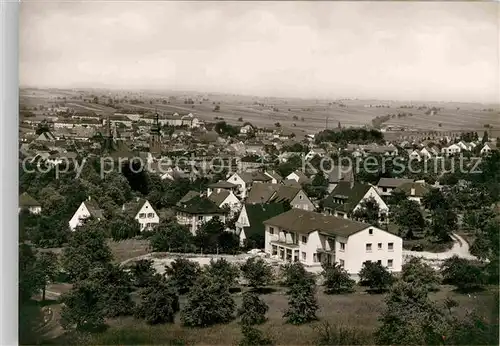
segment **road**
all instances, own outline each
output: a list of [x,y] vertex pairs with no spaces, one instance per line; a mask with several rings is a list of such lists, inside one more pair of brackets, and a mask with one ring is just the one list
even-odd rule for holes
[[451,257],[455,255],[459,257],[473,260],[477,259],[475,256],[471,255],[469,249],[469,245],[465,239],[454,233],[451,237],[453,238],[454,242],[453,247],[449,250],[445,252],[435,253],[423,251],[421,252],[417,251],[413,251],[403,250],[403,257],[423,257],[424,259],[442,261]]

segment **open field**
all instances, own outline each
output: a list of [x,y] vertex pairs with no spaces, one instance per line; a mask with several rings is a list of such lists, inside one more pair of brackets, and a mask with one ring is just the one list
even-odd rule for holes
[[[468,103],[423,102],[413,103],[414,108],[399,108],[411,104],[411,102],[379,101],[375,100],[315,100],[256,97],[239,95],[205,94],[199,93],[121,92],[105,92],[101,90],[93,92],[102,99],[115,95],[126,95],[130,98],[142,99],[145,103],[132,105],[127,103],[119,104],[127,109],[166,112],[192,113],[204,121],[215,121],[215,117],[222,118],[230,124],[240,124],[247,121],[259,127],[272,127],[277,121],[284,127],[294,130],[301,130],[308,133],[313,133],[326,128],[336,128],[339,122],[344,127],[370,126],[374,117],[405,112],[414,114],[410,116],[390,118],[384,125],[404,126],[417,131],[453,131],[462,130],[483,132],[487,124],[493,127],[493,132],[500,128],[500,114],[497,106]],[[30,107],[41,105],[48,106],[59,101],[57,97],[67,97],[67,106],[79,111],[91,110],[104,115],[113,113],[116,109],[102,105],[86,103],[78,99],[71,99],[82,95],[89,96],[89,91],[25,89],[20,91],[20,104]],[[426,115],[424,110],[417,110],[418,106],[424,105],[442,108],[436,115]],[[160,100],[164,100],[173,95],[177,97],[164,105]],[[384,104],[391,108],[364,107],[370,105]],[[192,105],[183,103],[186,98],[191,98],[196,102]],[[214,112],[215,103],[220,105],[220,112]]]
[[[384,295],[371,295],[363,292],[361,288],[355,293],[344,295],[325,295],[320,289],[316,295],[321,309],[318,313],[319,321],[301,326],[294,326],[286,324],[282,318],[283,311],[287,308],[287,298],[284,294],[284,287],[270,294],[262,295],[262,299],[269,305],[268,321],[258,328],[273,338],[276,344],[283,345],[314,345],[317,337],[316,327],[327,320],[331,325],[339,324],[357,329],[370,335],[377,328],[378,318],[384,307]],[[218,325],[202,329],[196,328],[183,328],[180,323],[180,319],[177,315],[176,324],[170,325],[148,326],[143,322],[130,317],[108,320],[109,329],[102,333],[93,335],[87,343],[92,344],[169,344],[172,340],[181,339],[188,344],[211,345],[233,345],[238,343],[241,338],[240,327],[236,320],[226,325]],[[431,299],[442,302],[447,298],[452,298],[458,302],[457,313],[461,315],[475,308],[481,315],[489,318],[494,302],[492,291],[485,291],[470,296],[456,293],[448,286],[442,286],[441,291],[431,294]],[[237,305],[241,303],[241,293],[236,293],[234,297]],[[181,297],[181,309],[185,302],[185,297]]]
[[150,253],[151,251],[149,248],[149,240],[128,239],[121,241],[108,241],[108,246],[110,247],[114,261],[120,263],[126,260]]

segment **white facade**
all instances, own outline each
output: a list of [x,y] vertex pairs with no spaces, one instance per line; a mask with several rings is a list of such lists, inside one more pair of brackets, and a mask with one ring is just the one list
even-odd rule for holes
[[134,219],[136,219],[140,225],[140,229],[141,231],[145,230],[150,229],[156,225],[158,225],[160,221],[158,215],[154,209],[149,202],[150,201],[145,201],[141,208],[135,216]]
[[357,275],[361,269],[365,261],[379,262],[391,272],[400,272],[402,264],[402,238],[380,229],[376,227],[370,226],[363,230],[353,234],[347,238],[329,235],[315,231],[305,234],[286,231],[266,224],[265,237],[265,252],[274,257],[287,261],[298,261],[307,266],[320,266],[323,261],[341,264],[350,275]]
[[481,155],[485,155],[490,153],[492,149],[488,144],[489,143],[485,143],[483,147],[481,148],[480,153]]
[[[42,210],[42,207],[40,206],[33,206],[25,208],[26,209],[32,214],[40,214]],[[23,208],[19,207],[18,208],[18,213],[20,213]]]
[[294,181],[299,182],[300,178],[295,172],[290,173],[285,179],[288,180],[296,180]]
[[234,173],[234,174],[230,176],[227,180],[229,182],[233,184],[238,185],[238,190],[237,194],[240,199],[245,199],[250,188],[246,183],[240,176],[238,173]]
[[453,144],[447,147],[443,148],[442,149],[442,153],[446,155],[451,155],[456,154],[461,152],[461,148],[460,146],[456,144]]
[[76,227],[82,225],[84,219],[89,218],[91,215],[85,204],[85,202],[82,202],[77,210],[71,219],[70,218],[69,224],[71,231],[75,231]]
[[177,222],[181,225],[186,225],[193,235],[196,235],[197,231],[203,223],[210,221],[214,217],[219,217],[220,221],[224,223],[225,221],[225,215],[203,214],[190,214],[179,212],[176,215]]
[[235,224],[236,229],[236,233],[239,237],[240,241],[240,245],[243,246],[245,241],[246,237],[244,230],[244,227],[249,227],[250,225],[247,213],[245,207],[243,207],[240,212],[239,216]]

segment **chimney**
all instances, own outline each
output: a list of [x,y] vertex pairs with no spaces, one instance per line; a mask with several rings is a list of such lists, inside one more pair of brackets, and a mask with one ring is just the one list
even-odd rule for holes
[[91,200],[91,196],[89,195],[87,200],[90,201]]
[[413,196],[415,195],[415,189],[413,186],[411,189],[410,195]]

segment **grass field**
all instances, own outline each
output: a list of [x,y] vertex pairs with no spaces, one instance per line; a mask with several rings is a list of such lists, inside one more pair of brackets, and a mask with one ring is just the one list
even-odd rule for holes
[[[361,289],[355,293],[346,295],[326,295],[320,291],[316,295],[321,308],[318,313],[319,321],[301,326],[295,326],[284,323],[282,316],[283,312],[287,307],[287,298],[284,294],[284,289],[262,296],[263,300],[269,305],[268,321],[258,328],[267,334],[279,345],[314,345],[318,334],[316,328],[326,321],[334,325],[341,325],[353,328],[369,335],[375,330],[378,324],[378,318],[384,307],[384,295],[373,295],[365,293]],[[196,328],[183,328],[180,323],[179,315],[175,324],[170,325],[149,326],[131,317],[116,319],[108,321],[109,328],[105,332],[93,335],[87,343],[92,344],[169,344],[172,340],[180,339],[188,344],[205,345],[236,345],[241,338],[240,326],[236,320],[226,325],[218,325],[202,329]],[[441,290],[431,295],[431,299],[441,302],[448,297],[456,300],[459,304],[456,313],[462,316],[468,311],[475,309],[483,316],[489,319],[494,303],[492,291],[484,291],[471,296],[456,293],[448,286],[443,286]],[[237,305],[241,304],[241,293],[234,295]],[[186,300],[181,297],[181,308]]]

